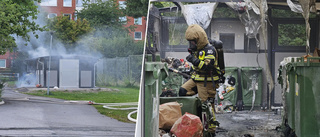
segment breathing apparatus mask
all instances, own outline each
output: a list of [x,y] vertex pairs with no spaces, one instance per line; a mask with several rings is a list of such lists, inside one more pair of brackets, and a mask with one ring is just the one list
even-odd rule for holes
[[193,54],[193,51],[194,53],[197,49],[196,43],[198,43],[194,40],[190,41],[189,40],[189,45],[188,52],[191,54]]

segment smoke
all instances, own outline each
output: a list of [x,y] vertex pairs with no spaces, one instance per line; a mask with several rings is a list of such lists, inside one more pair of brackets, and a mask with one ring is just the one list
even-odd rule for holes
[[25,74],[20,77],[19,80],[16,85],[18,87],[35,87],[35,85],[39,83],[37,83],[36,75],[32,73],[27,73],[29,74]]
[[[128,55],[135,55],[143,53],[143,47],[136,47],[137,44],[126,33],[121,31],[117,28],[108,28],[95,29],[94,33],[87,34],[89,36],[82,36],[77,44],[78,45],[71,45],[76,48],[68,47],[55,38],[55,34],[54,31],[52,36],[50,32],[35,32],[39,35],[38,39],[33,33],[29,33],[30,37],[30,41],[28,42],[20,38],[16,38],[18,55],[26,55],[20,58],[21,62],[17,62],[16,58],[14,64],[19,65],[17,68],[23,68],[20,72],[20,81],[16,87],[35,87],[37,83],[43,84],[46,79],[44,75],[46,72],[48,57],[51,56],[57,56],[68,59],[73,58],[80,58],[82,59],[79,64],[84,64],[79,66],[80,73],[80,77],[82,76],[82,72],[85,76],[91,75],[87,73],[92,68],[92,64],[96,63],[98,58],[99,59],[103,57],[113,58],[115,64],[102,62],[98,62],[103,65],[101,69],[103,74],[98,76],[107,77],[105,70],[113,74],[117,73],[118,79],[124,81],[123,83],[132,79],[131,77],[138,77],[141,73],[141,63],[138,62],[143,59],[138,57],[124,58],[120,59],[114,57],[125,57]],[[45,9],[47,13],[43,12],[40,8],[40,12],[38,18],[35,22],[41,26],[45,26],[47,22],[46,20],[49,9]],[[59,67],[63,67],[67,65],[53,65],[64,61],[54,60],[54,63],[51,62],[51,73]],[[66,79],[60,79],[61,70],[54,72],[59,74],[57,79],[61,81]],[[72,66],[70,62],[65,64]],[[137,51],[141,48],[141,53]],[[62,87],[61,82],[58,86]],[[136,70],[139,72],[133,74]],[[109,81],[115,81],[113,78]],[[125,63],[130,64],[132,65],[125,65]],[[97,64],[97,69],[95,71],[99,69]],[[111,69],[115,71],[110,72]],[[90,64],[87,67],[86,64]]]
[[[54,37],[54,32],[53,36],[47,31],[42,32],[37,30],[36,34],[40,37],[37,38],[32,32],[29,33],[30,37],[30,41],[26,42],[25,40],[20,37],[15,37],[17,45],[17,50],[18,54],[24,54],[28,56],[19,59],[22,61],[17,61],[13,63],[16,68],[22,69],[20,73],[21,73],[19,80],[16,86],[19,87],[35,87],[39,82],[36,77],[36,71],[31,71],[26,68],[26,60],[36,59],[40,57],[51,56],[60,56],[63,58],[68,58],[76,56],[90,56],[97,59],[102,57],[102,53],[90,51],[90,49],[85,45],[77,45],[75,49],[66,49],[63,43]],[[33,20],[42,27],[46,25],[46,14],[42,9],[38,15],[37,20]]]

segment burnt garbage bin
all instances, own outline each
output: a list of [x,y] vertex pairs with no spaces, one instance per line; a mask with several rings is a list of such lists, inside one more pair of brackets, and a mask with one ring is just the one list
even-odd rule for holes
[[[284,61],[286,64],[282,64],[279,69],[279,74],[278,81],[280,85],[281,83],[282,92],[281,90],[282,93],[284,113],[282,117],[283,120],[282,123],[283,126],[286,126],[285,132],[285,136],[289,136],[293,132],[295,131],[291,129],[295,129],[295,96],[297,79],[293,64],[294,64],[294,58],[290,58],[285,58]],[[286,63],[289,60],[291,60],[291,62]]]
[[262,94],[262,68],[260,67],[241,67],[241,82],[242,92],[243,106],[245,110],[249,110],[253,108],[261,108]]

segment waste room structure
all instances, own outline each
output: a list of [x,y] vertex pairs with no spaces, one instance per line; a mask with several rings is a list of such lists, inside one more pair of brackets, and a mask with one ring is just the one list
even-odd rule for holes
[[[56,86],[60,88],[90,88],[95,87],[95,66],[98,59],[93,57],[85,56],[69,56],[65,57],[59,56],[51,56],[50,71],[49,70],[49,64],[50,56],[45,56],[26,60],[27,72],[35,74],[36,80],[36,84],[38,84],[42,87],[47,87],[49,83],[49,87],[54,87]],[[47,79],[50,78],[50,80]]]

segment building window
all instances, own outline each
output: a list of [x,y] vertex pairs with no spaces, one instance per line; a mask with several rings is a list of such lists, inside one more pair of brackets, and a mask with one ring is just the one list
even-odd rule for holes
[[220,33],[219,35],[220,39],[223,43],[223,48],[224,52],[229,53],[234,53],[235,51],[235,34],[233,33]]
[[245,35],[247,34],[244,34],[244,52],[247,53],[257,53],[259,52],[257,46],[258,43],[259,45],[258,41],[259,43],[259,34],[257,34],[257,41],[255,38],[251,38],[247,39],[249,38]]
[[[305,48],[306,44],[306,39],[307,39],[305,34],[306,30],[305,24],[279,24],[278,27],[278,45],[281,46],[304,46]],[[295,33],[292,33],[293,32]]]
[[63,6],[66,7],[72,7],[72,0],[63,0]]
[[63,14],[63,16],[65,16],[69,17],[70,21],[72,19],[72,15],[70,14]]
[[121,22],[123,24],[127,24],[127,17],[125,16],[123,17],[119,17],[119,22]]
[[134,32],[134,39],[137,40],[142,40],[142,32]]
[[122,9],[126,9],[126,5],[125,1],[119,1],[119,8]]
[[82,7],[83,5],[83,0],[76,0],[76,7]]
[[57,14],[55,13],[49,13],[47,17],[48,18],[53,18],[57,16]]
[[41,0],[40,6],[57,6],[57,0]]
[[142,25],[142,17],[137,17],[139,18],[134,18],[134,24],[137,25]]
[[6,68],[6,60],[4,59],[0,59],[0,68]]

